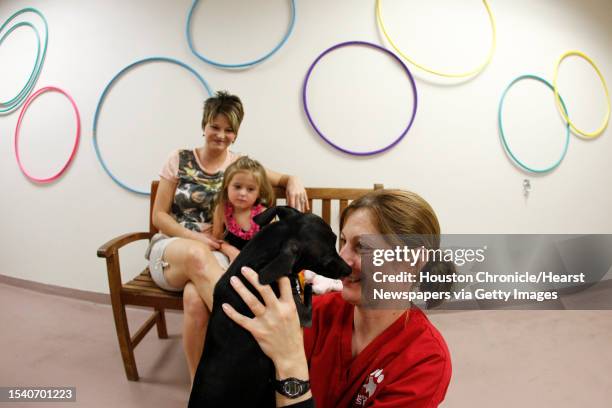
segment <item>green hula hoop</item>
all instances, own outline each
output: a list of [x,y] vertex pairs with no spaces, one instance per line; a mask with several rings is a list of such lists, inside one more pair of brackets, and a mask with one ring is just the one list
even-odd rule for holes
[[41,52],[41,41],[39,32],[33,24],[29,22],[20,22],[10,27],[0,39],[0,44],[17,28],[26,26],[31,28],[35,33],[37,40],[37,48],[36,61],[28,79],[23,87],[16,96],[7,101],[0,101],[0,114],[7,114],[17,109],[25,100],[32,90],[39,77],[45,60],[48,42],[48,26],[47,21],[40,11],[31,7],[27,7],[16,12],[7,19],[0,27],[1,34],[13,19],[24,13],[31,12],[37,14],[43,21],[45,29],[45,37],[44,44]]
[[[566,123],[566,139],[564,148],[560,158],[553,164],[544,168],[534,168],[527,165],[517,158],[510,148],[507,142],[503,127],[502,113],[504,100],[507,93],[512,86],[517,82],[524,79],[531,79],[536,80],[544,84],[552,90],[554,91],[552,84],[542,78],[535,75],[526,74],[528,75],[523,75],[516,78],[507,86],[502,95],[500,100],[498,112],[498,122],[500,137],[505,151],[511,158],[516,165],[527,171],[535,173],[546,173],[558,167],[564,158],[567,152],[569,143],[570,129],[569,124]],[[567,115],[567,109],[561,97],[559,96],[563,109]]]

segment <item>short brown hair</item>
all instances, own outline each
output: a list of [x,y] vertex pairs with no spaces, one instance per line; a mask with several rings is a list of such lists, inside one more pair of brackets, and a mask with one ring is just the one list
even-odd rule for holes
[[217,115],[222,114],[227,117],[233,131],[237,134],[244,116],[244,112],[242,103],[239,97],[231,94],[226,91],[218,91],[214,96],[207,99],[204,104],[204,110],[201,124],[202,129],[216,117]]
[[[440,249],[440,226],[436,215],[429,203],[417,194],[410,191],[381,189],[370,192],[354,201],[342,212],[340,219],[340,229],[342,229],[349,216],[357,209],[364,209],[368,211],[372,222],[381,234],[395,236],[418,236],[418,244],[427,249]],[[427,269],[431,274],[442,275],[448,275],[456,272],[453,262],[443,262],[438,260],[428,262],[423,269]],[[420,286],[421,291],[432,292],[441,292],[450,290],[452,285],[447,283],[425,283]],[[439,300],[430,300],[426,303],[428,308],[437,306],[443,301]]]

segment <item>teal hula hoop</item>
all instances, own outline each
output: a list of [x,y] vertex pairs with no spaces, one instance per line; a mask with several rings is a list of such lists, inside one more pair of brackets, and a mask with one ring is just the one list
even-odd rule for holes
[[213,93],[208,84],[200,74],[188,65],[178,60],[166,57],[151,57],[139,60],[130,64],[118,72],[105,87],[100,97],[96,107],[93,123],[93,137],[92,139],[96,155],[105,172],[110,176],[113,181],[121,187],[131,192],[146,196],[150,195],[150,191],[139,190],[131,187],[119,180],[110,170],[102,156],[99,148],[97,136],[97,130],[99,117],[103,103],[109,91],[117,80],[124,74],[131,69],[139,65],[151,62],[167,62],[177,65],[186,69],[194,75],[204,87],[211,97]]
[[277,52],[287,41],[291,34],[295,25],[296,13],[296,9],[295,0],[291,0],[291,20],[287,31],[282,39],[273,49],[263,56],[251,61],[240,63],[225,63],[212,60],[199,53],[194,46],[191,31],[191,23],[194,11],[199,1],[200,0],[194,0],[188,13],[186,27],[186,35],[189,47],[192,53],[201,60],[219,68],[246,68],[257,64],[267,59]]
[[[507,86],[502,95],[500,100],[498,112],[498,122],[500,137],[506,153],[510,156],[514,163],[526,171],[534,173],[546,173],[558,167],[564,158],[567,152],[569,143],[570,129],[569,124],[566,124],[566,136],[564,148],[560,158],[553,164],[544,168],[534,168],[527,165],[517,158],[508,145],[506,137],[503,128],[503,122],[502,117],[503,105],[506,95],[512,86],[519,81],[526,79],[531,79],[536,80],[544,84],[552,90],[554,90],[553,86],[549,82],[542,78],[535,75],[528,74],[517,77]],[[561,97],[559,97],[564,111],[567,115],[567,109]]]
[[45,60],[48,42],[48,26],[47,21],[42,13],[38,10],[31,7],[27,7],[16,12],[7,19],[0,27],[1,34],[13,19],[24,13],[31,12],[37,14],[43,21],[45,29],[45,36],[44,45],[41,52],[41,42],[40,35],[36,27],[31,23],[26,21],[20,22],[10,27],[0,38],[0,45],[16,29],[20,27],[30,27],[35,33],[37,40],[37,51],[35,64],[26,83],[16,96],[7,101],[0,101],[0,115],[10,113],[17,109],[25,100],[32,90],[39,77]]

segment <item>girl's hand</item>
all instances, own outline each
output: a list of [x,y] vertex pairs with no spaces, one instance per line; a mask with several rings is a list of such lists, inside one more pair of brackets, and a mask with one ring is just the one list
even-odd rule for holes
[[294,176],[289,176],[286,186],[287,203],[290,206],[297,209],[302,212],[308,211],[309,207],[308,201],[308,197],[305,189],[300,179]]
[[220,245],[220,249],[219,249],[222,253],[228,257],[230,265],[234,261],[239,254],[240,252],[237,248],[230,244],[224,241],[222,241]]
[[269,285],[261,285],[258,280],[258,275],[251,268],[243,267],[242,273],[264,299],[264,305],[259,301],[255,295],[248,290],[236,276],[232,277],[230,281],[233,287],[254,314],[252,319],[239,313],[228,304],[223,304],[222,308],[229,318],[252,334],[264,353],[274,362],[278,376],[282,378],[288,376],[307,377],[308,372],[303,343],[303,333],[300,325],[296,307],[292,294],[290,283],[286,276],[279,279],[280,298],[278,299]]

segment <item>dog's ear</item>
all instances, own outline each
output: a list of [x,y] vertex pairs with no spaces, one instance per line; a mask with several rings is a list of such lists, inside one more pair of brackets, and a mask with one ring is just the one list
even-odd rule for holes
[[280,220],[284,219],[294,215],[301,214],[293,208],[286,206],[275,206],[277,207],[272,207],[257,215],[253,219],[258,225],[263,226],[269,224],[277,214]]
[[299,246],[296,240],[291,239],[283,243],[278,255],[267,264],[263,269],[259,271],[259,282],[264,285],[274,282],[282,276],[290,274],[298,255],[299,250]]
[[288,206],[277,206],[278,214],[279,219],[283,220],[292,216],[298,215],[302,214],[299,211],[292,207]]
[[279,207],[272,207],[267,209],[263,212],[253,217],[253,221],[260,226],[264,226],[270,223],[274,218],[277,214],[277,208]]

